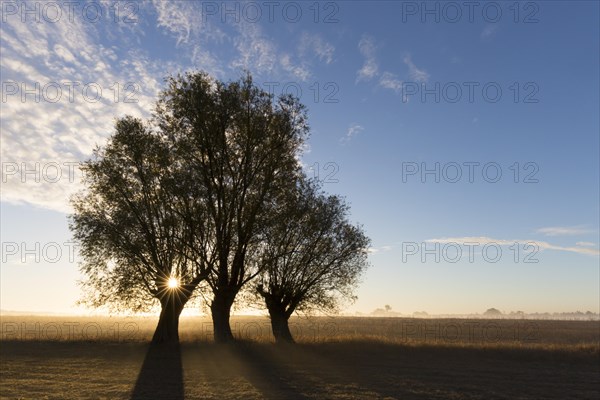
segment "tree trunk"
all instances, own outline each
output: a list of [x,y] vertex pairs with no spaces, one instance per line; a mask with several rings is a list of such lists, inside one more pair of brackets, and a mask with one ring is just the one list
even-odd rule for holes
[[161,303],[161,311],[156,329],[152,339],[152,344],[179,343],[178,325],[180,315],[185,305],[191,296],[193,289],[190,284],[174,289],[165,288],[160,292],[166,294],[160,299]]
[[211,305],[211,311],[213,323],[213,327],[214,341],[218,343],[225,343],[235,341],[230,326],[230,313],[234,298],[227,292],[216,292]]
[[277,343],[293,343],[295,342],[291,334],[289,327],[289,317],[284,308],[280,307],[273,306],[268,308],[270,316],[273,335]]

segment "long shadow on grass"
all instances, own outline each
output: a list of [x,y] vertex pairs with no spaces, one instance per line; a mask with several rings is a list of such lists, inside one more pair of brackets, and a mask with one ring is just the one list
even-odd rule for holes
[[131,396],[131,400],[154,399],[184,400],[183,369],[181,359],[181,352],[179,344],[173,344],[171,345],[150,345]]
[[263,346],[259,347],[250,343],[236,343],[231,350],[234,356],[242,363],[243,367],[242,374],[255,388],[259,390],[265,399],[283,399],[302,400],[310,398],[300,392],[299,389],[290,384],[292,380],[293,375],[288,368],[269,357],[263,351]]

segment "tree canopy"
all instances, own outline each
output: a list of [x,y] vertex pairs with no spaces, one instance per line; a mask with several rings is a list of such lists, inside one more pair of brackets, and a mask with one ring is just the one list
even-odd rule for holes
[[301,151],[309,132],[305,107],[296,98],[287,95],[275,98],[258,87],[249,74],[237,81],[220,82],[200,71],[168,78],[166,88],[160,93],[152,118],[145,122],[129,116],[117,120],[114,133],[106,145],[95,150],[93,158],[83,164],[86,189],[72,199],[74,212],[71,218],[71,228],[82,249],[84,281],[88,305],[146,310],[158,300],[161,306],[161,314],[154,338],[155,342],[178,341],[178,321],[182,309],[200,284],[209,288],[215,341],[233,340],[229,320],[232,306],[240,290],[251,281],[257,280],[255,287],[265,300],[273,321],[282,317],[287,328],[287,319],[295,310],[334,309],[339,298],[352,298],[352,291],[366,265],[366,249],[369,242],[361,227],[348,223],[348,205],[339,197],[324,195],[316,183],[303,176],[300,161]]
[[370,242],[360,226],[352,225],[348,220],[349,207],[340,197],[321,193],[316,182],[300,178],[293,189],[285,192],[274,207],[270,221],[264,227],[264,238],[261,262],[264,268],[258,280],[256,288],[258,292],[264,299],[271,318],[273,333],[278,341],[292,341],[287,321],[294,312],[300,310],[308,311],[314,309],[332,311],[336,309],[340,299],[353,299],[353,290],[356,286],[361,275],[367,266],[367,249]]
[[[87,189],[72,199],[74,210],[70,224],[76,240],[80,243],[83,259],[81,269],[86,278],[83,284],[87,297],[84,302],[96,306],[108,306],[121,309],[148,310],[158,299],[164,312],[180,311],[199,282],[208,276],[210,265],[206,260],[195,256],[197,246],[203,246],[203,236],[206,226],[198,227],[190,223],[203,213],[200,207],[190,206],[186,190],[177,178],[181,174],[168,144],[163,137],[153,132],[138,119],[126,117],[116,121],[116,131],[105,147],[96,149],[93,158],[82,165]],[[161,337],[156,337],[157,341],[176,339],[177,332],[172,330]],[[178,280],[178,287],[169,287],[170,278]]]

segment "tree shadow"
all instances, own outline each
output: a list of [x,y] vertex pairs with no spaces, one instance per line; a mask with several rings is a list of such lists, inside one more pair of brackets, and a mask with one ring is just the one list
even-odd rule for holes
[[183,369],[182,366],[180,344],[160,345],[155,345],[151,344],[148,350],[131,396],[131,400],[156,399],[183,400],[184,396]]
[[247,380],[257,389],[261,392],[265,399],[294,399],[301,400],[310,398],[300,392],[298,388],[293,385],[293,372],[267,355],[262,348],[258,348],[254,345],[241,342],[243,343],[237,343],[230,349],[235,357],[242,363],[242,373]]

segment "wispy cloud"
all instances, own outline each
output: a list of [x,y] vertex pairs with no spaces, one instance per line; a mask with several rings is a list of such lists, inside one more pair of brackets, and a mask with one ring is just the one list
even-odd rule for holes
[[318,59],[328,64],[333,63],[334,57],[335,47],[330,43],[323,39],[319,34],[304,32],[301,37],[299,47],[299,54],[304,55],[310,53],[314,54]]
[[383,246],[377,247],[371,247],[367,249],[367,252],[371,254],[375,254],[385,252],[391,251],[393,248],[393,246],[387,245]]
[[392,90],[399,93],[402,89],[402,85],[403,81],[401,80],[394,74],[386,71],[381,76],[378,84],[384,88]]
[[217,76],[221,75],[224,67],[218,56],[209,51],[209,44],[222,44],[233,39],[219,26],[211,23],[210,19],[204,17],[201,8],[197,2],[152,0],[151,2],[142,2],[141,6],[156,14],[156,26],[167,34],[176,39],[175,46],[184,50],[189,54],[190,62],[194,67],[202,69]]
[[536,232],[547,236],[573,236],[587,234],[595,232],[590,229],[578,226],[573,227],[546,227],[538,229]]
[[352,123],[349,127],[347,131],[345,136],[343,136],[340,140],[341,143],[344,144],[348,143],[350,140],[361,132],[364,131],[364,127],[356,123]]
[[236,58],[229,64],[230,68],[248,70],[257,75],[267,75],[271,78],[306,81],[312,76],[311,67],[312,63],[311,55],[326,63],[333,62],[334,47],[317,35],[307,34],[301,37],[295,54],[280,51],[276,41],[271,37],[266,35],[258,24],[249,23],[242,20],[236,26],[238,34],[232,39],[238,54]]
[[[69,213],[68,197],[81,189],[79,172],[73,175],[73,164],[89,158],[94,147],[103,144],[114,129],[114,119],[126,115],[144,118],[149,116],[165,76],[189,69],[202,69],[218,77],[228,69],[246,68],[256,75],[267,73],[277,79],[307,80],[310,76],[310,58],[326,63],[333,63],[335,48],[322,37],[314,34],[306,34],[297,46],[303,47],[305,54],[280,52],[274,39],[264,34],[259,24],[229,22],[216,25],[202,16],[202,9],[197,2],[171,2],[155,0],[140,3],[139,23],[91,23],[80,13],[53,23],[22,22],[19,18],[9,18],[0,25],[2,83],[14,82],[30,90],[37,85],[60,85],[62,92],[59,101],[36,100],[29,94],[26,102],[21,101],[21,90],[2,103],[2,146],[0,150],[2,161],[20,169],[26,164],[30,170],[33,166],[60,165],[62,178],[58,181],[30,176],[23,183],[20,172],[3,177],[1,201],[14,204],[26,204]],[[150,22],[178,49],[172,61],[166,53],[152,60],[141,43],[146,39],[145,30]],[[98,85],[102,93],[97,100],[87,101],[83,96],[83,85]],[[70,100],[68,82],[75,82],[74,98]]]
[[480,38],[485,40],[490,38],[494,35],[498,28],[498,24],[488,24],[483,30],[480,35]]
[[517,239],[511,240],[501,239],[497,239],[481,236],[479,237],[459,237],[439,238],[426,240],[426,242],[447,244],[448,243],[454,243],[462,245],[472,245],[476,244],[480,246],[487,244],[493,244],[501,246],[510,246],[519,243],[523,244],[530,243],[537,246],[541,250],[552,250],[570,252],[581,254],[598,256],[600,254],[600,250],[581,246],[560,246],[551,244],[547,242],[534,240],[521,240]]
[[301,81],[306,81],[312,76],[311,68],[313,61],[317,60],[326,64],[333,62],[335,47],[317,34],[304,32],[301,37],[298,45],[296,55],[286,53],[279,55],[279,66],[287,75],[292,77]]
[[585,247],[596,247],[596,244],[592,242],[589,242],[583,241],[581,242],[576,242],[577,247],[578,246]]
[[146,6],[156,13],[157,23],[157,27],[165,30],[171,35],[176,38],[176,45],[191,44],[207,46],[209,40],[219,42],[226,40],[228,35],[223,31],[222,26],[212,24],[210,19],[203,15],[201,6],[197,2],[174,1],[152,0],[150,4],[142,3],[142,7]]
[[[65,212],[69,212],[68,197],[80,189],[80,173],[73,170],[74,164],[89,157],[94,147],[105,142],[106,138],[113,130],[114,118],[127,114],[139,117],[147,117],[160,86],[160,81],[171,64],[151,62],[143,52],[130,48],[130,38],[121,39],[116,35],[117,44],[131,51],[116,54],[109,38],[100,44],[98,37],[107,37],[106,30],[120,30],[114,25],[93,24],[79,16],[72,19],[62,18],[55,23],[23,23],[19,20],[9,19],[0,27],[3,83],[14,82],[21,90],[50,85],[61,89],[60,95],[51,99],[44,91],[37,102],[32,94],[22,101],[20,94],[9,96],[3,104],[1,125],[2,139],[1,157],[5,166],[16,167],[9,175],[3,175],[3,188],[1,201],[14,204],[30,204],[38,207]],[[25,166],[36,173],[23,176]],[[49,166],[51,176],[43,175]],[[84,91],[86,85],[93,90]]]
[[375,41],[373,37],[364,34],[358,44],[358,48],[361,54],[365,59],[364,63],[361,69],[357,70],[357,81],[369,80],[377,76],[379,67],[375,57],[376,50],[376,46]]
[[252,72],[256,77],[267,76],[271,79],[289,79],[305,81],[311,77],[312,60],[316,60],[328,64],[334,61],[335,47],[319,34],[304,32],[300,37],[293,52],[289,49],[281,50],[276,39],[266,33],[260,24],[253,23],[244,18],[236,20],[232,18],[218,24],[212,18],[207,18],[198,2],[188,2],[184,1],[172,2],[153,0],[151,4],[157,16],[157,26],[176,39],[176,46],[187,52],[190,56],[191,67],[203,69],[218,77],[223,77],[228,69],[237,72],[244,69]]
[[302,81],[306,81],[310,78],[311,74],[309,69],[307,66],[300,64],[295,64],[292,60],[291,56],[288,54],[284,54],[280,57],[279,62],[284,71],[296,78]]
[[170,2],[159,0],[153,0],[152,3],[157,13],[157,27],[165,29],[175,36],[177,40],[177,45],[188,42],[190,38],[192,29],[198,26],[195,24],[199,21],[194,21],[193,17],[194,13],[187,9],[180,7],[183,5],[178,2]]
[[[363,66],[357,71],[357,77],[356,82],[367,81],[379,76],[378,85],[385,89],[392,90],[399,94],[402,90],[403,81],[397,74],[387,71],[380,73],[379,64],[376,57],[377,46],[373,37],[368,35],[363,35],[358,44],[358,48],[360,53],[364,58]],[[416,66],[412,59],[410,54],[406,54],[403,58],[403,62],[408,68],[408,77],[413,81],[421,83],[429,80],[430,75],[423,69]]]
[[234,44],[240,56],[231,62],[230,67],[238,69],[246,69],[254,72],[263,73],[272,73],[276,65],[278,58],[275,43],[264,35],[259,25],[246,22],[242,20],[237,26],[239,33],[234,39]]
[[[403,89],[403,81],[396,74],[386,71],[381,74],[378,85],[386,89],[392,90],[397,93],[402,93]],[[424,83],[428,81],[429,75],[426,71],[417,67],[412,60],[410,55],[408,54],[403,58],[403,62],[408,66],[408,77],[414,82]],[[404,101],[408,102],[409,98],[403,94]]]
[[427,82],[430,75],[424,70],[417,67],[412,60],[412,59],[409,53],[403,58],[403,62],[408,66],[410,79],[416,82]]

